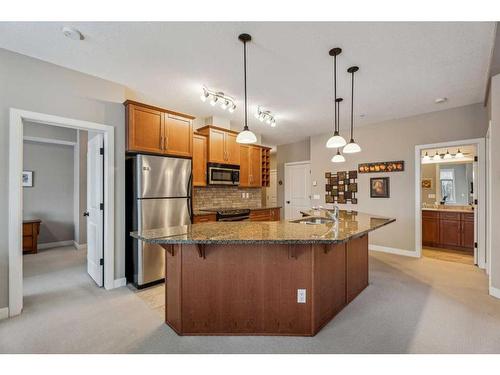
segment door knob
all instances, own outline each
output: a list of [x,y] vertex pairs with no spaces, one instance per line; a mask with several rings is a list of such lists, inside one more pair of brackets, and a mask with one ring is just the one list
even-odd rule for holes
[[86,210],[83,214],[84,217],[88,217],[89,216],[89,212],[87,211]]
[[290,201],[286,201],[287,204],[290,204]]

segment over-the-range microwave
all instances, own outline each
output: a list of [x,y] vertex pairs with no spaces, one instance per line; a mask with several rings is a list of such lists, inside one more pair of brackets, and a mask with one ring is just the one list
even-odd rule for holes
[[207,166],[208,171],[207,172],[208,179],[207,183],[210,185],[239,185],[239,177],[240,167],[236,165],[231,165],[215,163],[209,163]]

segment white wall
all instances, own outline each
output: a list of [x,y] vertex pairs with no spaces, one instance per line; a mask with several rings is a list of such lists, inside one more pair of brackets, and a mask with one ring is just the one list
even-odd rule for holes
[[8,155],[9,107],[107,124],[115,127],[115,224],[115,278],[124,277],[124,187],[125,176],[124,169],[125,131],[124,108],[121,103],[125,100],[126,89],[120,85],[25,56],[0,49],[0,245],[0,308],[6,307],[8,303]]
[[73,146],[25,141],[23,147],[23,169],[33,171],[33,187],[23,187],[23,219],[36,218],[42,220],[39,237],[39,244],[63,241],[73,241],[75,236],[74,209],[74,153]]
[[[312,181],[317,180],[317,186],[312,188],[312,194],[320,194],[320,201],[313,201],[313,205],[324,204],[325,186],[324,173],[328,171],[333,172],[340,170],[357,170],[358,163],[399,160],[405,160],[405,172],[360,174],[358,181],[359,192],[357,196],[359,205],[341,205],[342,208],[349,208],[369,213],[396,218],[396,222],[372,233],[369,242],[376,245],[406,250],[415,251],[415,214],[414,161],[415,145],[482,137],[487,133],[487,112],[482,103],[436,112],[355,128],[355,138],[362,148],[362,152],[358,154],[346,155],[347,162],[336,166],[330,160],[335,151],[324,148],[329,134],[312,137],[310,146],[312,171]],[[376,176],[390,176],[390,199],[370,198],[369,189],[369,179]]]

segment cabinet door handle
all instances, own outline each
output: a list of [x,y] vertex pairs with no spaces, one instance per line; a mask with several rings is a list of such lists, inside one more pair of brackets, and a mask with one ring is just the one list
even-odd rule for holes
[[167,135],[165,138],[164,147],[164,149],[168,149],[168,139],[169,139]]

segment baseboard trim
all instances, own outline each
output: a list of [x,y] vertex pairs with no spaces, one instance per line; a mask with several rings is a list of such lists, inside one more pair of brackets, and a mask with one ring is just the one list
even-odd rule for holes
[[114,282],[114,288],[118,288],[124,286],[126,286],[127,282],[126,278],[121,278],[119,279],[115,279]]
[[369,250],[387,253],[405,256],[418,258],[418,254],[414,251],[407,250],[396,248],[382,246],[376,245],[369,245]]
[[75,241],[73,241],[73,246],[78,250],[85,249],[87,246],[86,242],[85,244],[79,244]]
[[75,245],[73,240],[68,240],[66,241],[62,241],[46,243],[41,243],[37,245],[38,249],[46,249],[58,247],[69,246]]
[[490,286],[489,289],[489,294],[494,297],[500,299],[500,289]]
[[9,308],[7,307],[3,308],[0,308],[0,320],[7,319],[9,316]]

